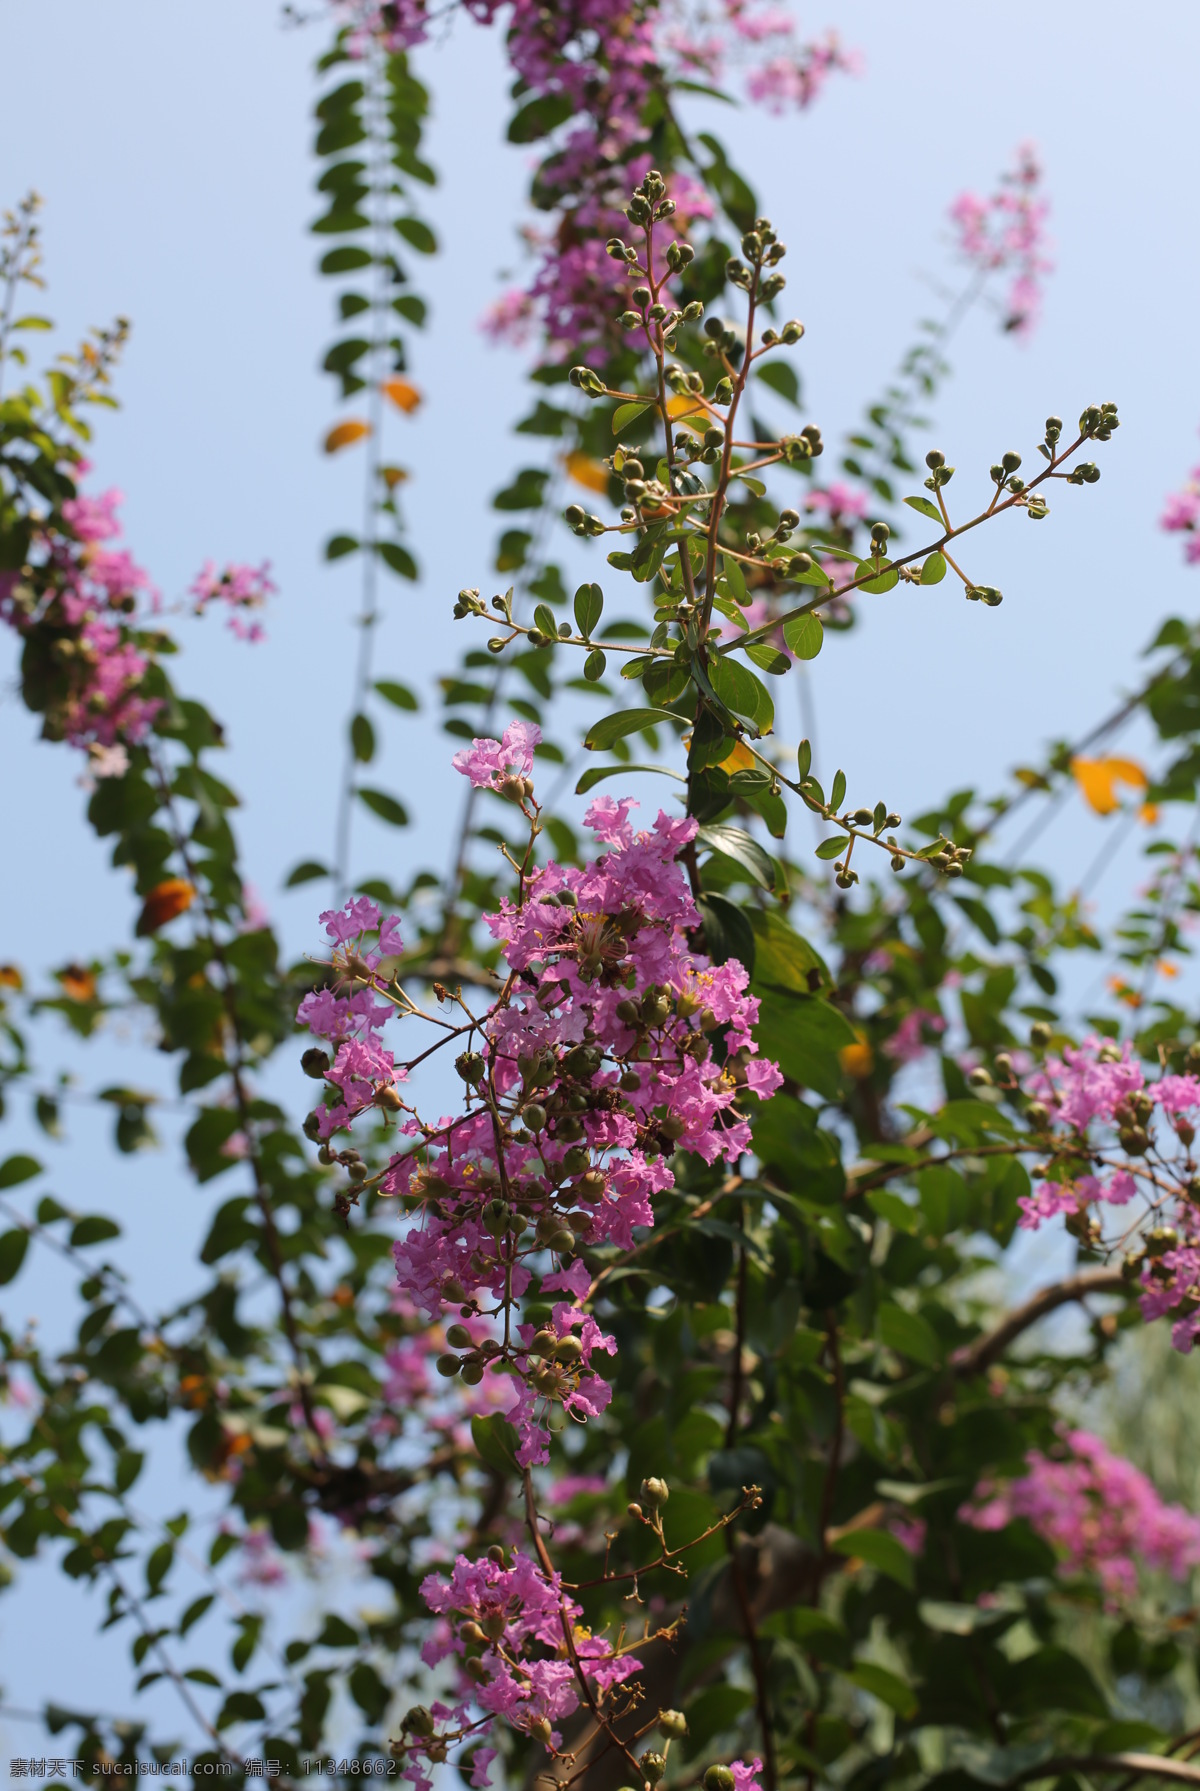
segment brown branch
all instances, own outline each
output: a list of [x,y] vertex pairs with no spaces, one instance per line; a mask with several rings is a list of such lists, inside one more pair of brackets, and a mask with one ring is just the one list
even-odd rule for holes
[[1009,1344],[1048,1313],[1065,1304],[1085,1300],[1093,1294],[1120,1293],[1128,1286],[1122,1269],[1105,1268],[1085,1271],[1044,1288],[1011,1312],[991,1330],[953,1353],[949,1365],[956,1376],[966,1379],[983,1372],[1002,1356]]
[[1194,1786],[1200,1786],[1200,1767],[1149,1753],[1128,1752],[1108,1755],[1074,1755],[1056,1756],[1029,1767],[1007,1780],[1005,1785],[1014,1787],[1037,1780],[1050,1779],[1069,1772],[1132,1773],[1135,1777],[1150,1776]]

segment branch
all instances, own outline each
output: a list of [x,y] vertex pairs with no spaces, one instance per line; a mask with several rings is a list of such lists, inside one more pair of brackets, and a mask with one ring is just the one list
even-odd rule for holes
[[1076,1771],[1104,1773],[1131,1773],[1136,1777],[1151,1776],[1193,1786],[1200,1786],[1200,1767],[1153,1754],[1129,1752],[1109,1755],[1077,1755],[1057,1756],[1025,1769],[1005,1782],[1007,1787],[1014,1787],[1037,1780],[1054,1778],[1061,1774]]
[[1044,1288],[1010,1313],[994,1328],[952,1355],[950,1365],[956,1376],[966,1378],[983,1372],[1001,1357],[1011,1342],[1047,1314],[1062,1305],[1085,1300],[1091,1295],[1101,1293],[1120,1293],[1128,1287],[1122,1269],[1105,1268],[1085,1271]]

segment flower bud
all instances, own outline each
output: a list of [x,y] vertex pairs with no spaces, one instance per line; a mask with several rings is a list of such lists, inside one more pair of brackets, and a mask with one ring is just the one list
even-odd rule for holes
[[1053,1035],[1053,1029],[1049,1024],[1043,1021],[1035,1021],[1031,1027],[1030,1032],[1030,1044],[1035,1049],[1043,1049],[1048,1046]]
[[641,1503],[656,1511],[666,1504],[670,1495],[670,1489],[665,1481],[657,1477],[650,1477],[642,1481],[639,1495]]
[[734,1791],[735,1782],[733,1772],[726,1765],[713,1765],[706,1770],[703,1781],[704,1791]]
[[[543,1742],[545,1746],[550,1747],[552,1743],[553,1733],[550,1721],[544,1717],[540,1717],[531,1721],[529,1728],[530,1735]],[[633,216],[633,209],[632,204],[629,209],[631,217]]]
[[682,1712],[673,1709],[659,1711],[658,1725],[661,1731],[671,1739],[682,1740],[688,1734],[688,1724]]
[[805,326],[801,321],[795,319],[785,322],[781,332],[781,341],[788,345],[793,345],[801,339],[805,332]]

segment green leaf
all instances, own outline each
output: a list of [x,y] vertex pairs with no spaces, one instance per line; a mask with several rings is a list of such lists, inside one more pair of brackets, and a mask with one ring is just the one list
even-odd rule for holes
[[613,415],[611,427],[614,436],[620,435],[626,427],[640,417],[651,408],[650,402],[639,401],[620,404]]
[[584,746],[589,750],[605,750],[627,735],[666,723],[678,723],[679,718],[669,713],[655,709],[640,708],[617,712],[601,719],[590,729],[584,741]]
[[878,1327],[880,1339],[886,1347],[927,1367],[935,1366],[941,1358],[942,1352],[937,1335],[925,1319],[918,1314],[909,1312],[894,1303],[883,1303],[878,1312]]
[[1003,1609],[990,1609],[971,1604],[924,1600],[918,1605],[918,1613],[923,1623],[935,1632],[963,1637],[1009,1617],[1011,1613]]
[[87,1215],[77,1221],[70,1234],[70,1242],[72,1246],[78,1248],[109,1240],[121,1234],[121,1227],[111,1219],[102,1215]]
[[912,1558],[897,1538],[888,1531],[872,1528],[864,1528],[855,1530],[830,1542],[832,1551],[844,1557],[858,1558],[908,1589],[914,1586],[914,1570]]
[[830,836],[820,843],[815,850],[815,855],[822,860],[835,860],[844,853],[847,843],[847,835]]
[[943,520],[941,513],[936,504],[929,499],[918,495],[904,497],[904,503],[911,508],[942,526]]
[[421,254],[431,254],[436,251],[437,243],[434,233],[429,226],[422,221],[410,216],[396,219],[395,227],[399,235]]
[[859,1687],[879,1699],[904,1719],[910,1719],[916,1715],[918,1708],[918,1701],[911,1687],[897,1676],[877,1664],[869,1662],[857,1662],[847,1676]]
[[360,787],[356,793],[367,808],[386,823],[399,827],[408,825],[409,817],[403,805],[395,798],[386,792],[372,788]]
[[745,829],[724,823],[713,823],[700,828],[696,836],[696,846],[718,852],[731,859],[750,875],[751,880],[767,890],[774,891],[777,881],[777,867],[775,861]]
[[539,603],[535,608],[534,617],[534,624],[548,639],[553,640],[557,638],[557,623],[553,613],[547,605]]
[[419,699],[409,688],[397,682],[389,680],[381,680],[374,683],[374,690],[388,702],[400,710],[414,712],[419,709]]
[[793,618],[783,624],[783,634],[788,647],[798,659],[806,661],[818,656],[823,645],[824,631],[822,623],[816,615],[811,613]]
[[619,764],[591,767],[582,774],[575,788],[575,794],[584,794],[598,783],[616,776],[624,777],[636,773],[652,773],[665,775],[681,783],[686,783],[686,779],[673,769],[664,766],[640,764]]
[[922,567],[920,581],[921,585],[933,585],[941,582],[946,575],[947,565],[945,558],[940,551],[935,550],[927,556]]
[[354,757],[360,763],[369,763],[374,757],[376,744],[373,726],[367,717],[360,713],[356,713],[351,720],[349,732]]
[[29,1242],[29,1233],[22,1229],[13,1229],[0,1235],[0,1285],[5,1285],[13,1280],[19,1271],[27,1251]]
[[284,887],[291,888],[312,880],[328,876],[330,874],[327,867],[315,860],[305,860],[296,865],[285,880]]
[[604,600],[601,588],[597,583],[590,583],[579,586],[574,596],[573,609],[578,631],[586,639],[590,639],[602,616]]
[[762,1057],[776,1061],[784,1075],[802,1087],[811,1088],[829,1101],[837,1098],[841,1089],[842,1075],[838,1052],[856,1041],[856,1033],[839,1009],[820,997],[770,992],[763,996],[755,1035]]
[[607,665],[606,655],[601,649],[595,648],[586,656],[583,669],[583,677],[590,682],[598,682],[604,675]]
[[879,1218],[891,1224],[893,1228],[907,1235],[914,1235],[920,1230],[921,1216],[918,1210],[903,1200],[899,1194],[886,1189],[870,1190],[866,1196],[867,1204]]
[[696,900],[702,917],[706,945],[713,960],[720,965],[734,958],[752,974],[755,960],[755,938],[753,930],[744,912],[737,904],[715,893],[702,892]]
[[750,721],[763,733],[770,732],[774,721],[774,704],[766,688],[754,674],[726,654],[717,654],[709,665],[708,674],[712,687],[718,697],[733,714]]
[[516,1475],[520,1473],[516,1455],[519,1440],[513,1426],[498,1413],[487,1417],[475,1416],[471,1419],[472,1438],[478,1454],[485,1465],[502,1476]]
[[[879,559],[877,575],[866,579],[858,588],[864,592],[874,594],[882,593],[892,589],[898,584],[899,572],[888,558],[883,557]],[[860,563],[860,574],[875,568],[875,560],[865,560]]]
[[845,797],[847,782],[844,772],[839,769],[835,774],[830,793],[829,806],[836,811],[841,805]]
[[358,538],[344,534],[339,534],[331,537],[326,544],[325,557],[327,561],[334,561],[357,551],[360,545]]
[[377,546],[377,551],[384,562],[392,571],[409,580],[417,580],[418,570],[414,557],[402,546],[395,542],[379,542]]
[[18,1185],[42,1172],[42,1164],[28,1155],[14,1155],[5,1160],[0,1166],[0,1190]]
[[744,650],[748,659],[770,674],[777,676],[788,673],[791,663],[787,655],[763,641],[749,643]]
[[520,144],[534,142],[547,135],[570,117],[575,109],[574,102],[569,94],[559,92],[542,95],[532,100],[517,111],[509,123],[507,137],[510,142]]
[[800,382],[793,366],[783,360],[773,360],[759,365],[757,372],[758,379],[794,405],[798,406],[801,402]]

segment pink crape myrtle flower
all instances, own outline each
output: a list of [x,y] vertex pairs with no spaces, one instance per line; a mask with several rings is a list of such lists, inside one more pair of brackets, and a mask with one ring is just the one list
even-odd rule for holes
[[1185,563],[1192,564],[1200,563],[1200,466],[1193,468],[1183,488],[1167,497],[1159,526],[1166,532],[1178,532],[1185,534],[1184,551]]
[[1095,1575],[1112,1609],[1136,1594],[1139,1568],[1168,1572],[1176,1581],[1184,1580],[1200,1562],[1200,1518],[1162,1500],[1150,1480],[1130,1463],[1112,1453],[1100,1438],[1080,1429],[1063,1433],[1061,1458],[1032,1451],[1027,1458],[1027,1474],[1005,1484],[984,1481],[958,1516],[979,1530],[997,1530],[1022,1517],[1060,1555],[1066,1572]]
[[253,642],[264,638],[264,631],[258,622],[245,622],[242,613],[261,609],[278,589],[269,576],[270,561],[256,568],[246,565],[230,564],[218,571],[214,562],[208,560],[190,588],[195,615],[203,615],[211,604],[222,603],[229,609],[228,625],[237,638]]
[[755,1756],[749,1761],[736,1760],[729,1763],[734,1780],[734,1791],[761,1791],[760,1780],[763,1768],[761,1757]]
[[476,738],[469,749],[464,749],[454,755],[452,762],[455,769],[469,778],[474,787],[500,789],[507,780],[528,777],[533,769],[534,750],[541,742],[541,731],[536,725],[516,719],[505,729],[501,739]]
[[1045,221],[1050,207],[1040,192],[1042,169],[1033,145],[1026,142],[1018,147],[1014,167],[1002,175],[998,189],[986,199],[968,191],[959,195],[948,210],[960,255],[982,275],[1007,271],[1012,277],[1005,307],[1004,329],[1027,335],[1035,324],[1041,301],[1041,280],[1054,266],[1046,254]]

